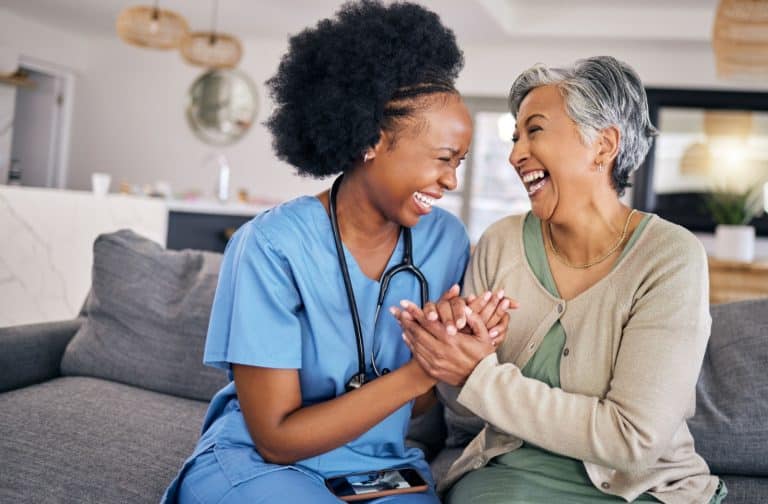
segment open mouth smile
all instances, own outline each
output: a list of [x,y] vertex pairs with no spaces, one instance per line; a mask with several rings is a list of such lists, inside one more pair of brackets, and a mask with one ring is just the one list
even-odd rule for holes
[[543,170],[534,170],[521,174],[521,178],[527,190],[529,197],[532,197],[540,191],[547,183],[549,179],[548,171]]
[[422,210],[425,214],[432,210],[431,209],[434,204],[438,199],[421,192],[413,192],[413,198],[418,208]]

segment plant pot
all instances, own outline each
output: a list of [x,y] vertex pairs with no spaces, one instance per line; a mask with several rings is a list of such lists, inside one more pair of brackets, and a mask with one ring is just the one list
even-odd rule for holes
[[715,233],[715,256],[720,259],[748,262],[753,261],[755,248],[755,227],[744,225],[717,225]]

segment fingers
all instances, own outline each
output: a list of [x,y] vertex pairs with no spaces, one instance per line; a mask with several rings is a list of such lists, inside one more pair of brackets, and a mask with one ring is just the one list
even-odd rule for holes
[[485,324],[489,329],[497,325],[506,312],[510,308],[512,300],[504,296],[497,305],[496,308],[486,321]]
[[458,284],[454,284],[441,296],[440,301],[446,301],[459,296],[460,292],[460,288]]
[[469,327],[472,331],[474,335],[478,338],[485,340],[490,340],[490,336],[483,320],[480,315],[471,311],[470,309],[467,309],[466,316],[467,314],[467,323]]
[[490,291],[486,291],[480,295],[476,296],[471,296],[473,299],[468,298],[468,305],[473,312],[478,313],[480,312],[492,297],[492,293]]
[[449,308],[452,313],[453,320],[455,321],[456,327],[459,330],[463,329],[466,325],[466,318],[465,309],[467,305],[465,299],[461,297],[457,297],[450,300],[450,304]]
[[507,331],[509,324],[510,317],[508,313],[504,313],[504,314],[498,324],[489,329],[489,335],[494,346],[497,347],[501,344],[506,336]]
[[457,326],[452,309],[451,308],[451,301],[443,301],[438,303],[437,308],[438,313],[440,321],[446,326],[446,329],[453,326],[452,332]]
[[429,320],[418,306],[411,302],[406,300],[402,300],[400,305],[404,308],[404,313],[408,313],[412,319],[420,325],[434,337],[440,338],[444,339],[455,335],[457,331],[455,326],[453,323],[445,324],[439,320]]
[[493,294],[489,299],[486,304],[479,313],[480,316],[486,325],[487,328],[487,323],[493,315],[504,298],[504,290],[502,289]]

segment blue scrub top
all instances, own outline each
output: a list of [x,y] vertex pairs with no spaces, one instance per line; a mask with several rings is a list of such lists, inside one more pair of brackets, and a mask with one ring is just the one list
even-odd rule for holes
[[[241,227],[231,239],[225,252],[211,315],[204,356],[206,364],[229,370],[232,363],[273,368],[298,369],[303,405],[308,406],[344,394],[346,383],[357,370],[358,364],[355,336],[328,215],[318,198],[305,196],[280,205],[256,217]],[[319,478],[354,472],[387,468],[406,464],[416,466],[428,478],[429,470],[420,450],[406,447],[404,443],[412,407],[409,403],[351,442],[334,450],[296,463],[292,467]],[[401,329],[387,309],[403,299],[419,301],[419,284],[411,273],[398,273],[390,284],[375,333],[372,326],[380,283],[367,278],[359,268],[353,256],[344,248],[363,330],[367,367],[371,372],[370,349],[375,350],[377,367],[399,368],[412,357],[401,337]],[[212,448],[232,484],[287,467],[264,462],[255,448],[239,407],[234,382],[230,381],[211,401],[195,455]],[[431,301],[439,298],[452,284],[461,282],[469,258],[469,241],[463,224],[448,212],[435,207],[412,228],[414,262],[428,279]],[[403,255],[402,234],[387,267],[400,263]]]

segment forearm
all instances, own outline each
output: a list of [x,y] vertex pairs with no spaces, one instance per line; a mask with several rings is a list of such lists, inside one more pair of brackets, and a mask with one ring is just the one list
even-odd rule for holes
[[367,384],[360,388],[325,402],[299,409],[286,416],[266,439],[256,443],[261,455],[267,460],[274,463],[287,464],[315,456],[332,450],[357,438],[410,401],[428,391],[433,385],[412,362]]
[[676,430],[682,426],[684,405],[658,404],[665,410],[658,409],[656,413],[635,407],[630,399],[620,398],[610,393],[604,398],[563,391],[559,388],[551,388],[543,382],[523,376],[519,369],[512,364],[498,364],[494,357],[488,357],[470,377],[458,398],[458,402],[497,428],[545,449],[571,457],[624,471],[640,470],[657,459]]
[[438,402],[435,391],[435,387],[431,387],[428,392],[417,397],[415,401],[411,416],[415,418],[420,416],[428,411]]

